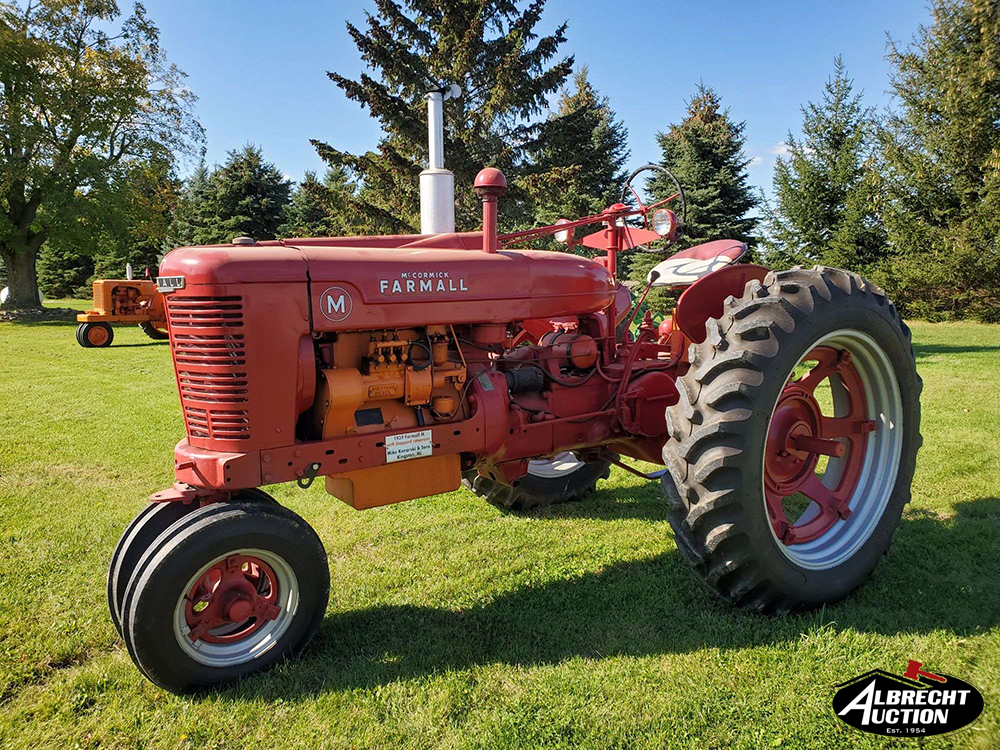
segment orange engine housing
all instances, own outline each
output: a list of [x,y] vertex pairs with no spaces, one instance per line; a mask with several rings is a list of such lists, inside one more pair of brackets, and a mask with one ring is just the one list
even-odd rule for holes
[[102,279],[92,282],[93,309],[77,316],[78,322],[136,323],[147,322],[166,324],[166,316],[162,295],[158,292],[154,281],[141,279]]

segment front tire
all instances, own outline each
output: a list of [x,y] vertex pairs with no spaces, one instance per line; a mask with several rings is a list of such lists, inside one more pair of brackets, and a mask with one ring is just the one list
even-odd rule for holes
[[108,323],[102,322],[95,323],[84,323],[79,325],[77,329],[77,339],[80,344],[86,348],[104,348],[110,346],[113,341],[114,335],[112,327]]
[[191,512],[164,532],[138,567],[129,584],[122,610],[124,638],[134,662],[153,682],[174,693],[184,693],[225,684],[270,667],[304,647],[321,624],[329,596],[329,572],[322,542],[308,524],[292,511],[268,502],[215,503]]
[[781,612],[839,601],[868,578],[887,548],[909,496],[919,438],[921,380],[916,371],[908,330],[884,292],[854,273],[819,266],[769,273],[762,282],[751,281],[740,299],[728,298],[721,319],[708,321],[706,342],[690,347],[691,368],[678,382],[680,401],[667,410],[668,440],[663,450],[668,472],[663,481],[678,549],[706,584],[729,603],[759,612]]

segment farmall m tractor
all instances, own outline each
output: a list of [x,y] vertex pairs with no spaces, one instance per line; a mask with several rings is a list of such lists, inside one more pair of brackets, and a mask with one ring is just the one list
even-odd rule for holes
[[[612,205],[601,214],[517,234],[497,235],[497,203],[507,187],[500,171],[484,168],[473,185],[483,201],[483,231],[454,233],[450,176],[443,168],[431,95],[431,168],[422,175],[424,232],[420,235],[289,240],[173,250],[159,269],[186,435],[174,448],[175,484],[159,492],[126,530],[112,558],[107,590],[112,617],[138,667],[154,682],[176,693],[218,685],[271,666],[304,646],[325,616],[330,580],[323,544],[308,524],[259,488],[293,480],[304,488],[322,476],[327,492],[359,510],[467,487],[505,510],[532,508],[582,498],[615,466],[661,482],[678,548],[701,580],[733,606],[777,614],[839,600],[862,583],[885,552],[909,495],[919,436],[919,389],[908,330],[884,292],[854,273],[823,267],[777,271],[737,262],[746,250],[738,241],[713,242],[679,251],[652,270],[647,284],[683,287],[671,319],[657,327],[616,278],[618,254],[658,238],[675,239],[684,225],[666,205],[675,199],[683,217],[683,193],[654,204]],[[532,240],[596,223],[604,227],[580,241],[604,253],[592,260],[574,254],[524,249]],[[666,466],[647,475],[625,458]]]

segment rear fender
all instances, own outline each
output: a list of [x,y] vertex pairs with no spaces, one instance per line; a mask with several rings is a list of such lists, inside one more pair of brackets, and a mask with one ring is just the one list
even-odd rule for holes
[[755,264],[735,264],[726,266],[701,278],[689,286],[681,295],[678,301],[675,314],[676,324],[688,339],[696,343],[702,343],[707,337],[706,324],[708,320],[721,318],[726,297],[733,296],[737,298],[742,297],[747,283],[754,279],[762,280],[770,269]]

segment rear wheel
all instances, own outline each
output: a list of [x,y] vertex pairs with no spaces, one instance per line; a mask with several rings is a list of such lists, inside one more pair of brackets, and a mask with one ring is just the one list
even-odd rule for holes
[[138,324],[143,333],[153,340],[165,340],[169,338],[169,335],[167,330],[159,328],[150,321],[144,321]]
[[916,373],[909,332],[884,292],[855,274],[831,268],[816,267],[768,274],[763,283],[752,281],[741,299],[728,299],[721,319],[708,321],[706,342],[691,346],[692,369],[678,381],[680,402],[666,411],[669,436],[663,455],[669,471],[662,482],[671,506],[670,519],[680,551],[707,584],[732,604],[773,613],[840,600],[863,582],[886,551],[909,494],[919,440],[921,378]]
[[582,462],[572,452],[564,452],[551,458],[530,461],[527,474],[519,479],[515,486],[506,485],[480,475],[476,470],[463,473],[463,485],[503,511],[525,511],[578,500],[595,491],[598,480],[609,476],[610,462],[602,460]]
[[302,648],[316,631],[324,614],[329,594],[329,573],[322,543],[307,523],[296,514],[273,503],[215,503],[192,512],[164,532],[152,546],[130,581],[122,610],[125,641],[136,664],[155,683],[168,690],[179,693],[221,685],[272,666]]
[[87,348],[102,348],[110,346],[114,336],[112,327],[108,323],[102,322],[95,323],[84,323],[79,325],[77,331],[77,340],[83,346]]

